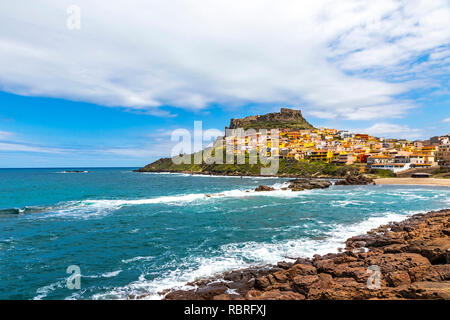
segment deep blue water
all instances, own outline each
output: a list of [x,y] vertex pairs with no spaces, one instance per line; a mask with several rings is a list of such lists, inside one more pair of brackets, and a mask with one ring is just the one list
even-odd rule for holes
[[[281,179],[192,176],[180,174],[147,174],[133,173],[130,168],[86,169],[88,173],[64,174],[62,169],[0,169],[0,299],[93,299],[124,298],[149,292],[152,298],[159,298],[157,292],[170,287],[181,286],[193,279],[244,266],[272,263],[294,256],[310,256],[315,253],[335,252],[349,236],[361,233],[388,221],[400,220],[413,213],[450,207],[450,188],[407,186],[333,186],[329,189],[295,192],[278,190],[264,193],[247,192],[260,184],[271,185],[280,188],[286,180]],[[67,269],[72,264],[81,268],[81,290],[70,290],[66,287]]]

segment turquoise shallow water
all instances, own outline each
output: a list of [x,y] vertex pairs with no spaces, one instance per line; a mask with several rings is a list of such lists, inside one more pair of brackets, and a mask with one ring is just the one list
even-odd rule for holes
[[[400,220],[414,213],[450,207],[450,189],[445,187],[391,186],[333,186],[329,189],[295,192],[279,190],[287,180],[276,178],[248,178],[193,176],[178,174],[134,174],[129,167],[109,169],[86,169],[88,173],[64,174],[62,169],[0,169],[0,294],[0,299],[93,299],[126,298],[132,295],[150,293],[149,298],[160,298],[157,292],[170,287],[181,286],[193,279],[240,267],[273,263],[294,256],[305,256],[336,251],[347,238],[389,221]],[[81,290],[69,290],[66,286],[66,268],[71,265],[78,265],[81,270]],[[246,192],[261,184],[276,186],[278,190],[264,193]]]

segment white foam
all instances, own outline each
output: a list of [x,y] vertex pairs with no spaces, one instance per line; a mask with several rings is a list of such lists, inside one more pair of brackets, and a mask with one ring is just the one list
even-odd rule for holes
[[356,200],[335,200],[330,202],[331,206],[336,207],[358,206],[363,206],[368,204],[372,204],[376,203],[374,201]]
[[32,299],[35,300],[40,300],[48,296],[48,294],[49,294],[54,291],[58,288],[63,288],[64,281],[59,281],[55,282],[37,289],[36,293],[38,294]]
[[394,221],[400,221],[417,212],[410,211],[399,214],[388,212],[379,214],[359,223],[348,225],[335,225],[332,231],[326,234],[325,238],[321,240],[315,240],[310,238],[266,243],[249,242],[243,243],[232,243],[221,246],[219,251],[209,258],[192,256],[187,258],[181,263],[176,263],[176,269],[166,273],[162,276],[148,281],[143,273],[138,280],[124,287],[115,288],[106,294],[100,294],[94,295],[93,299],[126,299],[131,295],[140,295],[144,294],[146,299],[160,299],[164,297],[157,293],[167,289],[193,289],[186,284],[200,278],[210,277],[227,271],[256,265],[275,264],[280,261],[287,260],[291,257],[311,257],[315,254],[324,254],[337,251],[345,246],[345,241],[350,237],[364,233],[383,224]]
[[139,261],[149,261],[153,259],[155,257],[151,256],[138,256],[130,259],[126,259],[122,260],[122,263],[128,264],[129,263]]
[[239,176],[223,175],[219,175],[197,174],[181,173],[175,172],[143,172],[139,174],[158,175],[180,176],[185,177],[196,177],[217,178],[229,178],[258,179],[256,180],[265,179],[278,179],[276,180],[285,179],[291,179],[289,178],[280,177],[274,176]]
[[114,277],[118,275],[123,271],[121,270],[116,270],[118,271],[108,272],[101,275],[102,277],[107,278]]
[[312,190],[296,192],[289,190],[280,190],[287,187],[289,183],[277,183],[272,186],[276,189],[272,191],[257,192],[252,189],[236,189],[207,194],[203,193],[186,194],[139,199],[100,199],[77,201],[70,201],[50,209],[48,213],[38,216],[39,218],[58,217],[79,217],[86,218],[106,214],[119,209],[125,206],[134,206],[156,204],[165,204],[178,206],[199,201],[208,201],[225,198],[264,197],[274,197],[289,198],[298,197],[303,195],[310,194]]

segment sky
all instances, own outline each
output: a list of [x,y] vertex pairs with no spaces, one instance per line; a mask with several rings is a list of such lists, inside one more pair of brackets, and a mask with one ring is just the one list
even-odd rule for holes
[[96,0],[34,0],[32,5],[26,0],[2,0],[0,4],[0,167],[62,167],[119,166],[140,167],[172,152],[171,131],[181,128],[193,131],[195,121],[202,121],[203,129],[213,129],[219,134],[232,118],[278,111],[282,107],[300,109],[308,121],[314,125],[354,131],[384,137],[422,139],[450,133],[450,0],[383,0],[371,1],[349,0],[332,1],[264,0],[228,1],[194,0],[117,0],[108,2]]

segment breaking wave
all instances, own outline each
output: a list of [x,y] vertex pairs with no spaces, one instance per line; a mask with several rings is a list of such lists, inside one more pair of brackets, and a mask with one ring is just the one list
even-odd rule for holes
[[273,197],[295,197],[299,195],[299,192],[293,192],[290,190],[283,190],[281,189],[287,187],[288,183],[277,183],[272,186],[276,189],[274,191],[257,192],[251,189],[238,189],[230,190],[214,193],[202,193],[184,194],[169,196],[163,196],[151,198],[137,199],[99,199],[76,201],[71,201],[65,202],[51,206],[15,208],[5,209],[0,209],[0,214],[48,213],[44,217],[83,215],[90,216],[97,214],[103,214],[120,209],[125,206],[134,206],[156,204],[181,205],[198,201],[211,201],[217,199],[227,198],[260,197],[266,196]]
[[[148,281],[145,273],[141,274],[137,280],[123,287],[114,288],[105,293],[93,295],[93,299],[127,299],[138,296],[143,295],[145,299],[160,299],[164,297],[163,291],[169,289],[190,289],[195,288],[187,284],[195,280],[219,275],[224,272],[254,266],[273,265],[280,261],[292,261],[292,257],[311,257],[315,254],[324,254],[334,252],[338,252],[339,248],[345,247],[345,241],[350,237],[364,233],[381,225],[391,222],[397,222],[405,219],[409,216],[422,211],[406,211],[402,213],[384,212],[358,223],[347,225],[333,225],[333,230],[320,239],[306,238],[275,242],[257,242],[233,243],[222,245],[218,251],[214,252],[212,257],[202,257],[194,256],[186,258],[179,262],[174,262],[173,270],[164,275]],[[142,257],[137,257],[122,262],[139,261]]]

